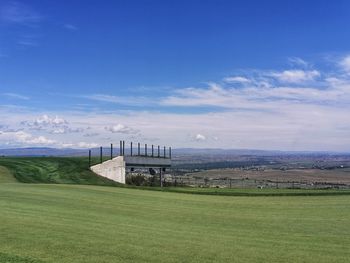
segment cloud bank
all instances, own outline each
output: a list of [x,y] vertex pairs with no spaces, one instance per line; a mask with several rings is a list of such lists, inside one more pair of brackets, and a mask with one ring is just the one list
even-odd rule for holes
[[[88,147],[112,143],[121,139],[179,147],[202,147],[245,148],[283,150],[313,150],[350,151],[350,56],[344,56],[335,62],[332,68],[327,71],[318,69],[311,63],[299,58],[288,59],[293,68],[274,70],[244,70],[204,85],[173,89],[154,100],[154,96],[125,97],[112,94],[94,94],[78,97],[83,102],[94,100],[102,108],[107,102],[108,110],[83,111],[39,112],[24,110],[14,110],[10,107],[0,107],[0,145],[38,145],[45,145],[61,147]],[[149,101],[156,105],[157,110],[146,108]],[[130,106],[129,110],[119,110],[119,105]],[[12,116],[9,120],[6,116]]]

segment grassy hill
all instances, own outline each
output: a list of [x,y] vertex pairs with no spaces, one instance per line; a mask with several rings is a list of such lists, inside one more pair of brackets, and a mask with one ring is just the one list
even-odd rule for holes
[[6,183],[0,185],[0,262],[192,262],[348,262],[350,255],[350,196],[286,197],[243,197],[195,195],[111,187],[72,185]]
[[350,257],[350,195],[349,191],[326,190],[266,189],[209,189],[187,188],[154,188],[150,191],[129,188],[96,186],[91,184],[107,186],[116,184],[89,171],[86,158],[25,157],[27,158],[0,158],[0,262],[12,263],[91,262],[316,262],[348,262]]
[[0,171],[0,178],[10,178],[10,172],[17,181],[25,183],[53,183],[76,184],[112,185],[117,185],[113,181],[96,175],[88,169],[88,159],[83,157],[7,157],[9,158],[3,157],[0,160],[0,166],[3,167]]

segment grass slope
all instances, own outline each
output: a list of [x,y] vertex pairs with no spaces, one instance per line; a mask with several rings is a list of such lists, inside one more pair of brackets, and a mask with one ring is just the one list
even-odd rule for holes
[[53,183],[76,184],[112,185],[116,185],[113,181],[96,175],[88,169],[88,162],[87,158],[81,157],[11,157],[7,158],[0,158],[0,166],[6,167],[19,182],[28,183]]
[[17,181],[14,177],[12,173],[5,167],[4,166],[0,166],[0,183],[10,183],[17,182]]
[[165,262],[332,262],[350,262],[350,196],[334,196],[304,197],[296,196],[274,197],[240,197],[195,195],[110,187],[71,185],[11,184],[0,184],[0,262]]

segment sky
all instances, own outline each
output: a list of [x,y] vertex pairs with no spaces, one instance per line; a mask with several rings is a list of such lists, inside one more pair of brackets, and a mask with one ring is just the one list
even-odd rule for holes
[[129,1],[48,1],[30,0],[22,1],[0,0],[0,148],[29,147],[88,148],[115,143],[121,140],[171,146],[175,148],[220,148],[307,151],[329,151],[350,152],[350,30],[350,1],[331,1],[251,1],[192,0],[164,1],[149,0]]

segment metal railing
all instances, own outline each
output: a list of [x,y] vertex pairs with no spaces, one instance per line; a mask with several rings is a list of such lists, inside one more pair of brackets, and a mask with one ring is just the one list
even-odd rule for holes
[[[114,152],[114,148],[112,142],[110,145],[109,152],[107,156],[111,159],[118,156],[135,156],[155,158],[166,158],[171,159],[172,151],[171,147],[169,147],[163,146],[163,147],[162,151],[160,145],[156,145],[156,146],[152,144],[150,148],[149,148],[147,144],[143,144],[143,148],[139,142],[138,142],[136,147],[137,151],[135,153],[135,147],[133,146],[133,142],[130,142],[130,148],[126,149],[125,146],[125,141],[120,140],[119,144],[119,155],[115,155]],[[105,159],[106,149],[101,146],[99,149],[99,163],[102,163]],[[89,149],[89,166],[91,167],[93,158],[92,149]]]

